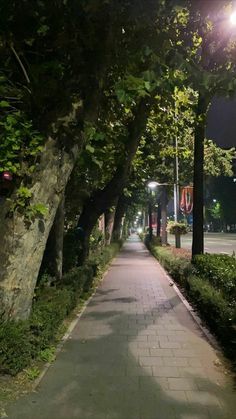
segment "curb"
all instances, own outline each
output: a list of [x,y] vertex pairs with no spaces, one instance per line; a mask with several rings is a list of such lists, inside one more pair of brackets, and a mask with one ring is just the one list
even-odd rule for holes
[[160,265],[161,269],[163,272],[169,283],[169,285],[173,285],[172,287],[190,314],[207,339],[208,341],[215,350],[220,350],[220,347],[216,339],[211,333],[208,329],[207,327],[203,326],[201,318],[196,314],[195,310],[184,296],[180,290],[179,289],[176,283],[169,275],[165,270],[161,264],[154,258],[159,265]]
[[160,267],[164,275],[178,296],[192,317],[195,322],[198,326],[204,335],[207,340],[215,350],[220,351],[221,351],[221,348],[218,342],[208,329],[207,327],[203,326],[201,318],[196,314],[195,310],[187,300],[179,289],[176,283],[173,279],[167,272],[158,260],[154,256],[148,248],[143,244],[145,248],[150,254],[155,261]]

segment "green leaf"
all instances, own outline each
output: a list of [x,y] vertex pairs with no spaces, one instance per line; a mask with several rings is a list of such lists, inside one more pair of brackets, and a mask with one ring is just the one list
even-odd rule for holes
[[87,144],[85,148],[86,150],[87,151],[92,154],[93,154],[95,150],[94,147],[93,147],[89,144]]
[[1,101],[0,102],[0,107],[4,108],[5,107],[9,107],[10,106],[9,102],[3,100]]

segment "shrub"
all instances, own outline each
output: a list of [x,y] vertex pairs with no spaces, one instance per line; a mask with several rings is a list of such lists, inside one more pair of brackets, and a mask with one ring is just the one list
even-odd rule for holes
[[174,256],[169,248],[157,246],[150,244],[149,248],[154,256],[158,259],[163,266],[176,282],[180,283],[181,285],[185,285],[187,276],[192,272],[192,268],[191,263],[187,259]]
[[236,318],[236,310],[229,306],[228,302],[221,291],[215,289],[209,282],[204,279],[194,276],[190,276],[188,279],[189,289],[189,293],[193,300],[196,305],[202,314],[204,318],[208,324],[217,335],[223,343],[230,347],[233,352],[233,345],[235,345],[236,339],[235,331],[234,326],[234,322]]
[[32,355],[32,350],[30,338],[30,331],[28,322],[18,321],[20,322],[9,321],[11,322],[3,323],[0,326],[0,372],[14,375],[20,371],[28,365],[31,359]]
[[87,292],[91,287],[93,283],[95,274],[98,272],[100,266],[104,267],[117,252],[120,248],[120,244],[115,243],[110,246],[106,247],[98,257],[92,257],[84,266],[78,267],[72,269],[64,275],[62,281],[55,286],[50,286],[54,283],[52,278],[47,275],[44,276],[37,291],[36,297],[33,303],[31,315],[28,321],[22,322],[9,322],[0,324],[0,372],[14,375],[30,364],[30,361],[35,358],[40,354],[46,354],[49,346],[56,342],[58,331],[64,319],[75,307],[79,297],[83,292]]
[[194,305],[195,304],[202,316],[211,329],[217,336],[224,346],[226,354],[235,360],[236,347],[236,306],[235,301],[236,283],[235,279],[236,267],[236,263],[235,258],[227,255],[211,255],[207,254],[194,257],[194,264],[192,265],[189,260],[183,257],[179,257],[173,254],[171,248],[153,246],[150,242],[148,246],[152,253],[160,262],[172,277],[175,280],[184,286]]
[[234,305],[236,304],[236,260],[234,256],[223,255],[219,254],[205,254],[196,256],[193,261],[195,267],[195,271],[197,275],[209,281],[217,290],[221,290],[231,304]]
[[32,350],[34,354],[41,350],[46,348],[54,339],[59,327],[64,319],[76,305],[77,297],[73,291],[68,289],[61,289],[49,288],[40,294],[39,299],[34,302],[31,315],[29,321],[31,333],[31,338]]

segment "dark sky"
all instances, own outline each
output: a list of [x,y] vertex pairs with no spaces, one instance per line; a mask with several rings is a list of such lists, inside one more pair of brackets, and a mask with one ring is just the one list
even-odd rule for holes
[[227,99],[223,98],[214,98],[214,99],[208,113],[208,119],[207,130],[206,134],[207,138],[212,140],[222,147],[236,147],[236,99],[232,100]]

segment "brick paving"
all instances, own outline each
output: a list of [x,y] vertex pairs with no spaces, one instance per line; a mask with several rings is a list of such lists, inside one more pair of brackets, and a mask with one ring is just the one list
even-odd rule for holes
[[124,246],[120,254],[114,261],[102,284],[97,291],[59,355],[41,382],[36,392],[23,397],[9,407],[7,416],[12,419],[148,419],[232,419],[236,417],[236,396],[230,376],[226,375],[222,366],[216,366],[219,355],[208,342],[169,282],[159,265],[138,240],[134,236]]

